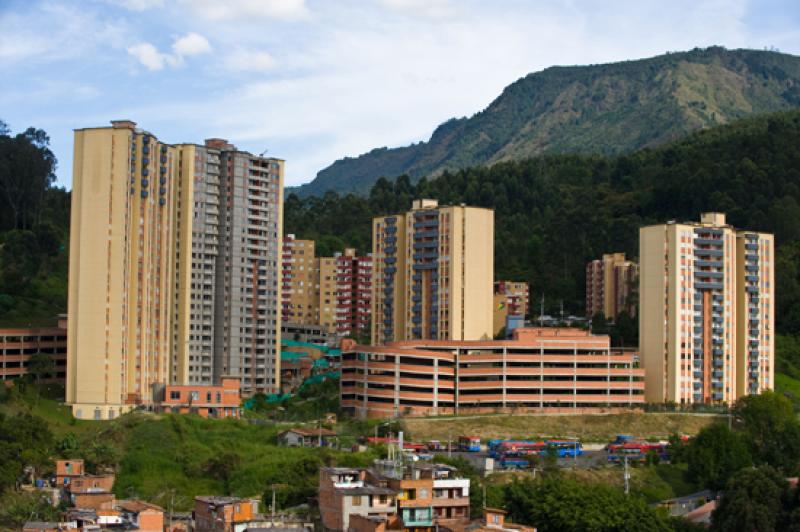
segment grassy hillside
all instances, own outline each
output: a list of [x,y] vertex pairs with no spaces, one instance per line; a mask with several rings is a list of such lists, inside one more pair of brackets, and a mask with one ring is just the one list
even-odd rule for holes
[[673,433],[694,435],[704,427],[721,418],[715,415],[678,413],[674,414],[650,413],[631,413],[625,414],[591,415],[498,415],[426,418],[407,418],[402,421],[402,425],[412,438],[425,441],[433,439],[443,441],[465,434],[479,437],[485,440],[499,438],[525,439],[530,438],[577,438],[589,442],[607,442],[613,440],[617,434],[626,433],[653,439],[666,439]]
[[677,139],[692,131],[727,123],[746,116],[800,106],[800,58],[775,52],[748,50],[727,50],[718,46],[634,61],[586,66],[553,67],[529,75],[511,84],[488,107],[469,118],[453,119],[439,126],[428,141],[393,149],[379,148],[358,157],[345,158],[320,171],[312,182],[295,189],[300,196],[322,195],[328,190],[366,194],[379,177],[407,174],[415,181],[423,176],[436,177],[444,171],[522,159],[544,153],[616,154],[659,145]]

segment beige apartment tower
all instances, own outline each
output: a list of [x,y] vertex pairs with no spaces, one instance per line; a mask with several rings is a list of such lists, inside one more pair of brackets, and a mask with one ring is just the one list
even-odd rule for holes
[[409,213],[373,218],[372,344],[383,344],[387,342],[417,339],[470,340],[488,339],[493,337],[493,288],[494,214],[491,209],[462,206],[439,206],[435,200],[420,199],[414,201]]
[[173,228],[176,218],[176,182],[178,178],[178,149],[157,140],[152,134],[138,130],[130,121],[114,121],[111,127],[76,130],[74,150],[68,300],[68,339],[66,399],[77,418],[108,419],[150,400],[153,384],[168,382],[171,366],[175,256]]
[[635,262],[627,260],[624,253],[603,254],[602,259],[595,260],[588,263],[586,269],[586,315],[590,318],[598,313],[603,313],[608,320],[615,321],[617,316],[624,311],[633,317],[636,313],[635,296],[638,286],[638,266]]
[[242,153],[222,139],[210,139],[205,145],[164,143],[129,120],[111,122],[113,126],[75,130],[68,300],[68,363],[66,399],[78,419],[109,419],[140,405],[151,404],[154,387],[169,384],[218,384],[222,376],[240,377],[245,392],[278,390],[279,382],[279,323],[280,295],[278,288],[280,234],[282,230],[282,161]]
[[315,256],[315,242],[311,240],[296,239],[294,234],[287,234],[283,240],[282,279],[282,322],[305,325],[318,325],[319,306],[318,269],[317,260]]
[[738,397],[774,388],[774,265],[773,236],[768,234],[737,230],[726,223],[724,213],[703,213],[700,223],[670,223],[640,228],[640,347],[642,364],[646,371],[646,392],[648,402],[659,403],[673,401],[680,404],[699,403],[733,403]]

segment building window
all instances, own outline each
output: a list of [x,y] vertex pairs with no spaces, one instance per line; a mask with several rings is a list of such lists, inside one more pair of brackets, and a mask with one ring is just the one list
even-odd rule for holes
[[180,392],[178,391],[171,391],[170,394],[170,399],[175,400],[179,400],[180,398]]
[[361,504],[361,496],[353,496],[352,501],[352,505],[355,506],[360,506]]
[[189,395],[190,395],[190,400],[194,401],[199,400],[199,392],[197,391],[191,391]]

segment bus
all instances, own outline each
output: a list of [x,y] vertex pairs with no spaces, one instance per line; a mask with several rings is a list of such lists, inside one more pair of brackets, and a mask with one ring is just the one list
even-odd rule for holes
[[547,449],[547,443],[540,441],[505,441],[495,446],[493,450],[489,454],[493,457],[508,456],[515,456],[538,455],[543,454]]
[[661,460],[669,460],[668,444],[664,442],[658,442],[654,443],[648,442],[629,441],[621,444],[610,444],[607,446],[608,454],[608,461],[614,463],[621,463],[626,457],[630,461],[637,461],[642,462],[646,461],[648,454],[653,453],[657,455]]
[[549,440],[545,442],[548,448],[552,450],[559,458],[579,456],[583,454],[582,444],[576,440]]
[[460,451],[465,452],[481,452],[481,445],[480,438],[474,437],[464,436],[460,436],[458,440],[458,447]]

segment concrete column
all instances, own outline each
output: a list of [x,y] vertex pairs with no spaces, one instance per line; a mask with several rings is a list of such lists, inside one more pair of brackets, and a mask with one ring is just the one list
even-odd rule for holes
[[573,349],[574,356],[573,363],[573,397],[574,395],[573,404],[573,408],[577,408],[577,357],[578,353],[577,352],[577,343],[575,343]]
[[394,409],[396,418],[400,413],[399,409],[400,381],[400,355],[395,355],[395,372],[394,379],[395,377],[394,394]]
[[434,415],[438,415],[438,358],[434,358],[434,362],[433,389],[433,407]]
[[504,409],[507,405],[507,349],[505,346],[503,349],[502,372],[502,405]]

